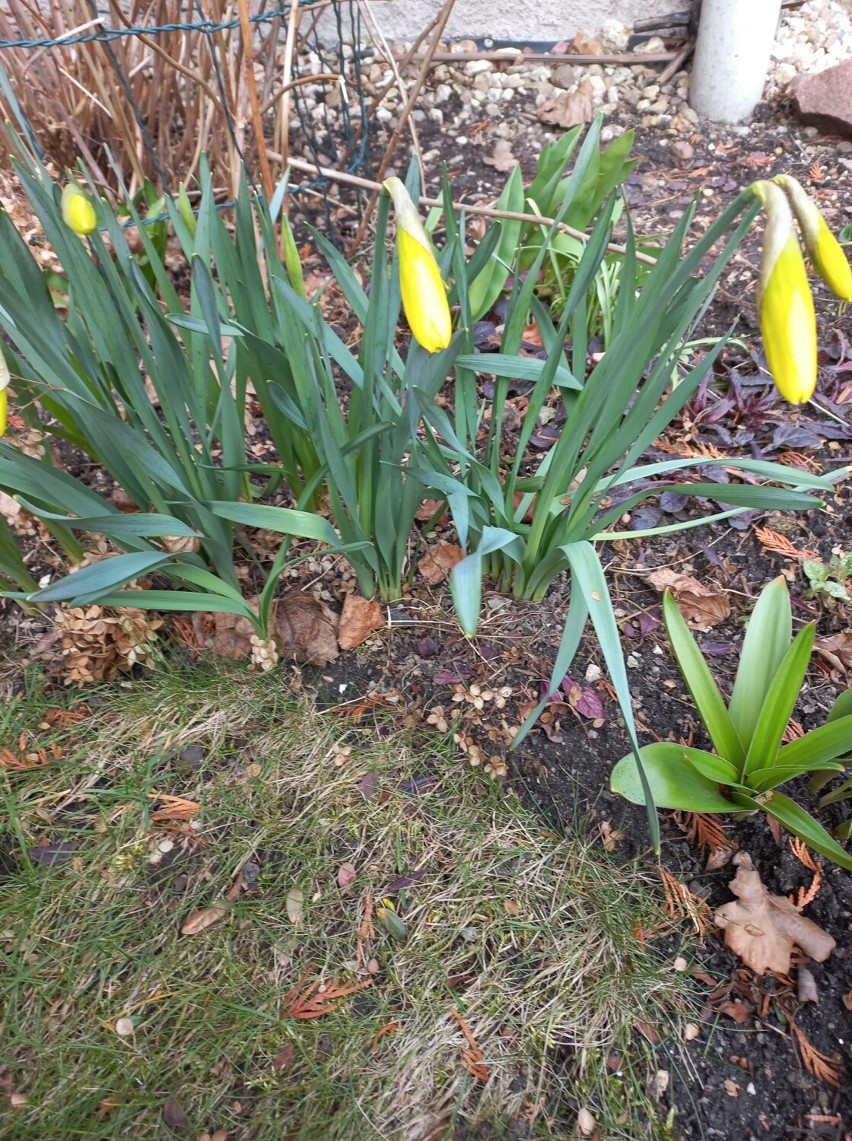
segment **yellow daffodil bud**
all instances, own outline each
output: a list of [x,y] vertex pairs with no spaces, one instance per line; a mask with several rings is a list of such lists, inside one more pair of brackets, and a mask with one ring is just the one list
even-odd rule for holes
[[759,318],[768,366],[779,392],[789,403],[798,404],[809,401],[816,386],[817,366],[816,317],[804,261],[796,235],[791,209],[783,192],[773,183],[764,180],[753,184],[751,190],[762,202],[767,215],[758,291]]
[[71,181],[67,183],[62,192],[61,207],[63,220],[66,225],[78,235],[85,236],[92,233],[97,227],[95,209],[89,199],[75,182]]
[[444,284],[427,234],[417,210],[401,180],[393,176],[383,183],[393,201],[395,213],[401,296],[404,311],[414,339],[427,351],[435,352],[447,347],[452,337],[452,320]]
[[0,438],[5,434],[7,423],[8,401],[8,387],[10,379],[10,371],[4,355],[0,351]]
[[773,180],[783,189],[791,204],[800,228],[804,243],[818,273],[836,296],[845,301],[852,301],[852,269],[844,251],[826,223],[818,208],[796,179],[788,175],[779,175]]

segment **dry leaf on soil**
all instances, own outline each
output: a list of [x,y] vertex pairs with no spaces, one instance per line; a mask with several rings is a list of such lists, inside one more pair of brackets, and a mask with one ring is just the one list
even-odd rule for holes
[[809,956],[819,962],[825,961],[836,945],[835,940],[819,926],[801,915],[785,897],[770,895],[753,866],[750,855],[743,851],[733,858],[739,866],[736,876],[728,885],[738,899],[722,906],[715,913],[716,924],[724,930],[724,944],[758,975],[770,970],[785,975],[790,971],[792,947],[796,944]]
[[692,576],[676,572],[667,567],[661,567],[645,576],[645,581],[659,591],[670,590],[684,618],[693,630],[706,631],[721,623],[730,615],[731,609],[730,602],[727,595],[704,586]]
[[228,912],[227,904],[220,899],[209,907],[194,912],[181,928],[180,934],[187,936],[199,934],[220,921]]
[[337,640],[337,618],[326,605],[312,596],[302,591],[291,591],[281,596],[273,605],[272,619],[273,637],[279,654],[283,657],[293,657],[297,662],[319,666],[324,666],[335,660],[339,654]]
[[510,141],[501,138],[496,141],[492,157],[484,156],[482,161],[487,165],[494,167],[497,171],[505,173],[512,171],[518,161],[512,153]]
[[385,625],[385,619],[383,609],[377,601],[368,600],[357,594],[346,595],[342,610],[337,638],[340,649],[346,651],[354,648],[361,644],[373,633]]
[[296,925],[301,921],[303,913],[304,893],[299,887],[294,887],[288,890],[286,898],[286,913],[290,922]]
[[832,636],[815,640],[814,649],[828,664],[835,679],[843,678],[847,672],[852,671],[852,631],[844,631]]
[[444,581],[452,570],[463,558],[463,552],[458,545],[441,540],[432,545],[427,552],[418,562],[418,570],[421,576],[428,585],[435,586]]
[[574,92],[565,92],[543,103],[536,113],[539,121],[565,129],[591,121],[593,117],[593,91],[590,83],[585,79],[580,81]]

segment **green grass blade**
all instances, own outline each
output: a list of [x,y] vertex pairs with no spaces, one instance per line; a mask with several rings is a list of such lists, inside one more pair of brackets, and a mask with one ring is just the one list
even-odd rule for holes
[[[644,779],[640,775],[640,769],[635,754],[629,753],[615,765],[610,778],[610,789],[635,804],[647,805],[646,785],[650,786],[656,807],[681,811],[708,813],[727,813],[736,810],[735,805],[720,792],[717,781],[709,779],[700,772],[695,761],[700,751],[672,742],[658,742],[642,747],[639,751]],[[719,759],[710,754],[704,754],[704,758]]]
[[744,770],[746,775],[759,768],[775,764],[783,736],[796,702],[807,671],[815,636],[815,623],[811,623],[798,634],[789,647],[770,682],[747,752]]
[[781,747],[778,752],[776,760],[777,765],[791,766],[807,764],[814,769],[820,768],[823,762],[843,757],[852,750],[852,713],[836,718]]
[[655,852],[660,850],[660,832],[653,794],[641,762],[626,668],[616,620],[606,578],[598,556],[591,544],[583,542],[561,546],[572,572],[572,592],[579,587],[581,591],[609,672],[636,761],[645,801],[652,844]]
[[133,552],[112,557],[74,572],[40,590],[32,597],[35,602],[51,602],[75,599],[94,601],[102,594],[109,592],[140,576],[151,572],[169,560],[170,556],[162,552]]
[[667,633],[678,666],[717,753],[736,767],[737,776],[741,771],[745,758],[745,751],[737,733],[718,687],[692,633],[671,594],[666,592],[663,599],[663,615]]
[[838,844],[826,830],[808,813],[795,802],[781,793],[772,792],[762,805],[763,810],[778,821],[791,832],[799,837],[809,846],[847,870],[852,870],[852,854]]
[[792,615],[786,580],[780,575],[762,590],[747,624],[737,672],[729,705],[730,717],[745,748],[750,744],[772,680],[790,646],[792,635]]

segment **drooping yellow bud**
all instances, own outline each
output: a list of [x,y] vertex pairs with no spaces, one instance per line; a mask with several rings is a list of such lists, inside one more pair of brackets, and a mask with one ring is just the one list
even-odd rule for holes
[[0,351],[0,438],[5,434],[7,423],[8,401],[8,387],[10,379],[10,371],[4,355]]
[[797,219],[806,248],[819,274],[836,296],[845,301],[852,301],[852,269],[843,249],[829,228],[817,206],[796,179],[788,175],[779,175],[774,180],[786,193]]
[[447,347],[452,337],[452,320],[445,287],[427,234],[417,210],[401,180],[395,176],[386,180],[383,185],[392,198],[395,212],[401,295],[404,311],[414,339],[429,352],[435,352]]
[[774,183],[759,180],[750,188],[763,204],[767,215],[758,291],[758,306],[761,330],[768,366],[779,392],[791,404],[807,403],[815,390],[817,375],[817,350],[816,317],[805,264],[796,235],[791,209],[783,192]]
[[92,233],[96,228],[97,223],[95,210],[89,199],[75,182],[71,181],[67,183],[62,192],[61,205],[63,221],[69,228],[79,235],[84,236]]

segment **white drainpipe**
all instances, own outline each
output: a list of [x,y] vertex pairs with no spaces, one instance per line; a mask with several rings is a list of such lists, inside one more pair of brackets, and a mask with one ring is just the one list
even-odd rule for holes
[[780,16],[781,0],[703,0],[691,80],[689,102],[699,115],[716,121],[737,122],[750,116],[763,93],[772,48]]

